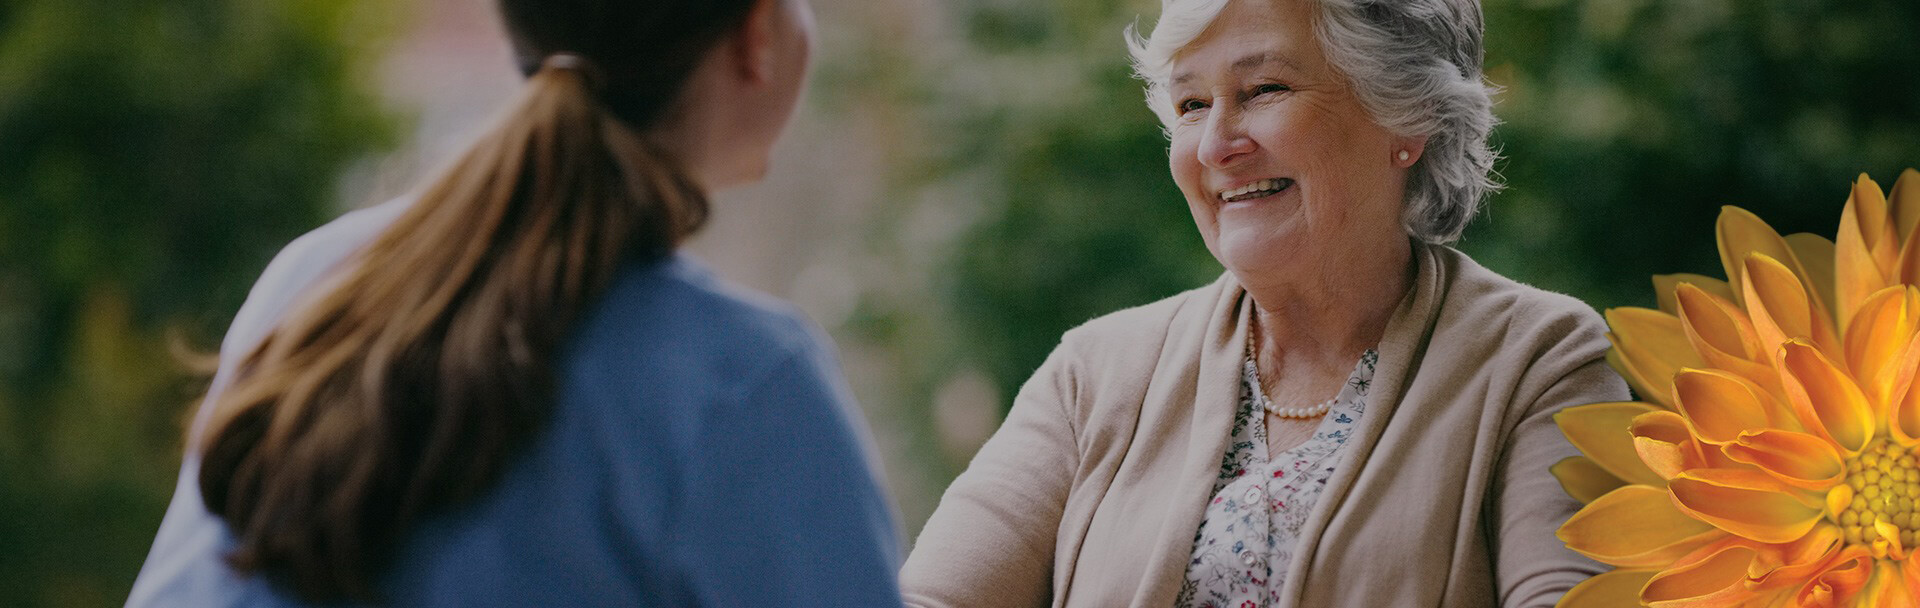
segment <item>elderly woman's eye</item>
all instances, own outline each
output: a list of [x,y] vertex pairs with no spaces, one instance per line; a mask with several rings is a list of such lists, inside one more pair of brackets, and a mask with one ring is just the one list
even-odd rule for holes
[[1263,84],[1255,87],[1253,91],[1255,95],[1262,95],[1270,93],[1282,92],[1292,90],[1288,86],[1280,84]]
[[1178,114],[1183,115],[1193,111],[1204,109],[1207,107],[1207,103],[1203,100],[1195,98],[1193,99],[1187,99],[1179,102],[1176,107]]

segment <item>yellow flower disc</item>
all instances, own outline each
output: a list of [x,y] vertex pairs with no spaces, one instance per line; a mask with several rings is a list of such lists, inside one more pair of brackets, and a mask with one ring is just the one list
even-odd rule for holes
[[1881,536],[1875,529],[1876,522],[1889,522],[1897,529],[1901,546],[1910,548],[1915,546],[1916,530],[1920,530],[1920,516],[1916,516],[1915,504],[1920,502],[1920,465],[1914,452],[1881,437],[1873,441],[1863,452],[1848,461],[1846,484],[1852,491],[1852,499],[1844,510],[1828,513],[1828,517],[1841,527],[1847,543],[1855,545],[1868,545]]

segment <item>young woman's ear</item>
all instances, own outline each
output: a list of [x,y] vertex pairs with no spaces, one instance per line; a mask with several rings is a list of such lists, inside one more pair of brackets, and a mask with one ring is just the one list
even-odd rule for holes
[[752,84],[763,84],[772,80],[776,63],[776,42],[783,10],[782,0],[754,0],[741,24],[724,44],[730,52],[740,76]]

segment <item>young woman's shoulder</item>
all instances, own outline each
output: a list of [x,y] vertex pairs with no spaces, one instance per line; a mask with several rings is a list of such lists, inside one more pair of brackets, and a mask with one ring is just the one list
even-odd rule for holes
[[685,254],[676,254],[621,270],[607,287],[597,304],[587,307],[572,338],[576,348],[587,352],[609,348],[631,355],[658,355],[653,360],[722,357],[739,366],[784,359],[819,349],[824,337],[815,325],[789,303],[719,278],[695,258]]
[[266,334],[299,298],[382,232],[409,206],[411,200],[401,199],[349,212],[293,240],[276,254],[251,289],[223,344],[222,353],[243,354]]
[[560,359],[563,395],[571,387],[591,387],[597,398],[620,410],[635,405],[677,403],[713,403],[735,401],[764,378],[784,370],[800,370],[826,384],[837,378],[837,363],[829,338],[792,305],[720,279],[690,255],[680,254],[622,269],[597,301],[583,312]]

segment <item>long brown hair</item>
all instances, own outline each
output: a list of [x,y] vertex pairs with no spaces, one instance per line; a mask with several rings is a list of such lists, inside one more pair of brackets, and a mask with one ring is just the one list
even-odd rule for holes
[[[375,582],[405,532],[426,516],[485,491],[547,417],[553,396],[553,361],[576,316],[597,296],[618,266],[669,252],[705,221],[706,200],[680,167],[647,137],[702,56],[743,19],[753,0],[626,1],[618,0],[503,0],[499,4],[529,83],[509,114],[445,173],[422,190],[410,208],[290,315],[245,359],[234,382],[207,405],[215,412],[204,442],[199,484],[207,509],[227,521],[239,541],[228,562],[242,572],[261,572],[309,600],[375,599]],[[562,52],[586,58],[583,64],[541,69],[548,57]]]

